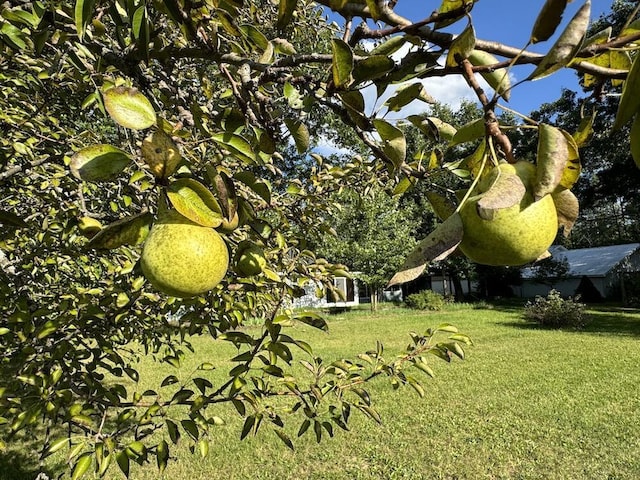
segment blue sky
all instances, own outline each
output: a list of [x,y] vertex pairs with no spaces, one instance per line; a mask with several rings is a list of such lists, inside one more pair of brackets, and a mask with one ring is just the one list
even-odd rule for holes
[[[515,47],[521,47],[527,44],[536,16],[544,4],[544,0],[481,0],[473,7],[472,16],[477,37],[486,40],[497,41]],[[577,76],[573,70],[563,70],[551,76],[532,82],[525,82],[512,91],[509,107],[527,115],[543,103],[553,101],[559,97],[563,87],[579,91]],[[449,78],[447,79],[431,79],[426,82],[427,91],[438,100],[456,107],[462,98],[475,99],[462,80]],[[427,17],[440,4],[440,0],[398,0],[396,12],[414,21],[418,21]],[[565,26],[584,2],[584,0],[575,0],[568,5],[563,17],[563,22],[551,39],[531,47],[530,50],[545,53],[552,45]],[[612,0],[592,0],[592,19],[596,19],[602,14],[609,12]],[[516,81],[526,78],[534,67],[530,66],[522,66],[512,69],[512,75]],[[449,27],[448,31],[458,33],[467,24],[463,20]],[[424,109],[423,105],[414,107]]]

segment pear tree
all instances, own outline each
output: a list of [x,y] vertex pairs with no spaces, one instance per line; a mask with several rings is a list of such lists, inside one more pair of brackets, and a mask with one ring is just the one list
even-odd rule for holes
[[[474,258],[480,247],[470,246],[475,232],[486,224],[507,235],[514,256],[499,248],[497,257],[476,256],[481,262],[518,263],[544,256],[551,238],[512,228],[533,207],[531,225],[570,231],[578,215],[577,199],[570,191],[580,175],[580,148],[588,141],[592,127],[587,111],[578,131],[569,132],[518,113],[513,124],[500,123],[496,113],[519,92],[510,72],[528,68],[525,83],[567,68],[586,74],[621,94],[613,129],[629,126],[634,156],[637,150],[640,67],[635,53],[640,37],[635,11],[624,30],[586,36],[591,16],[589,0],[582,1],[566,27],[558,31],[567,1],[547,0],[532,24],[527,45],[508,45],[475,37],[473,11],[493,7],[473,0],[435,0],[418,22],[398,14],[395,1],[303,0],[157,0],[37,0],[4,3],[0,6],[0,305],[0,440],[4,445],[23,431],[38,437],[41,459],[62,451],[70,478],[105,477],[115,468],[129,477],[135,464],[153,463],[163,472],[179,441],[206,456],[209,432],[223,422],[220,406],[228,405],[241,420],[240,439],[260,433],[295,449],[290,424],[299,436],[312,433],[318,441],[347,428],[354,412],[381,421],[366,387],[371,379],[386,378],[392,388],[407,387],[424,396],[423,377],[433,374],[429,362],[464,357],[469,338],[447,323],[411,335],[407,350],[388,356],[381,342],[346,359],[323,359],[289,327],[299,322],[324,330],[329,326],[319,312],[292,310],[291,303],[310,282],[331,290],[333,275],[344,275],[346,266],[328,262],[311,249],[310,239],[332,231],[335,192],[350,188],[366,192],[382,186],[400,195],[425,182],[437,183],[440,171],[448,171],[466,182],[465,190],[428,198],[442,223],[410,253],[391,283],[403,283],[419,276],[429,263],[460,251]],[[144,391],[136,363],[142,355],[179,368],[194,337],[205,334],[238,349],[224,382],[213,383],[206,372],[218,366],[203,363],[188,378],[178,378],[178,370]],[[422,80],[460,75],[477,98],[481,116],[458,129],[427,111],[434,100]],[[537,136],[535,174],[524,179],[508,135],[515,131]],[[472,151],[454,160],[439,148],[428,152],[408,151],[407,128],[446,142],[447,152]],[[326,138],[349,140],[335,146],[354,153],[339,158],[320,154]],[[403,115],[413,101],[424,103],[427,114]],[[368,92],[384,98],[382,109],[369,109]],[[260,318],[261,329],[243,330],[243,323]],[[291,150],[305,168],[290,168]],[[544,54],[529,51],[533,44],[547,47]],[[350,134],[334,135],[340,125]],[[326,12],[341,21],[327,22]]]

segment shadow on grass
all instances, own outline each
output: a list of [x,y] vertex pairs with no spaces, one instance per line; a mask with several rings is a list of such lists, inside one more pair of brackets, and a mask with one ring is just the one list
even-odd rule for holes
[[[558,330],[573,331],[577,333],[605,334],[609,335],[613,334],[640,337],[640,311],[636,309],[627,309],[619,307],[599,307],[592,309],[590,307],[586,313],[586,324],[582,329],[574,330],[565,327]],[[503,325],[522,329],[533,330],[554,330],[554,327],[547,327],[525,320],[521,315],[521,321],[499,322]]]
[[23,435],[19,435],[6,442],[7,446],[4,450],[0,451],[0,480],[31,480],[50,479],[57,478],[54,473],[62,471],[63,465],[58,462],[54,465],[48,463],[47,467],[41,467],[39,459],[39,451],[40,445],[35,438],[28,438]]

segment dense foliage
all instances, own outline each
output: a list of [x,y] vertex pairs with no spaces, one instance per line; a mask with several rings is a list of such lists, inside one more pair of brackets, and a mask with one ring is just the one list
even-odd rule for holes
[[[445,227],[428,236],[407,258],[394,282],[400,283],[420,275],[431,261],[441,260],[456,249],[463,235],[456,210],[499,161],[515,160],[507,131],[537,132],[535,197],[552,196],[565,232],[571,229],[579,209],[572,191],[580,170],[578,150],[588,139],[592,124],[583,121],[574,135],[550,124],[500,125],[495,112],[500,99],[513,95],[508,69],[516,64],[534,66],[529,81],[566,67],[625,84],[614,127],[625,128],[640,107],[635,94],[640,68],[622,47],[635,48],[640,35],[635,22],[617,34],[602,34],[583,42],[590,18],[590,1],[584,2],[563,32],[555,33],[567,2],[548,0],[532,28],[530,45],[557,37],[544,56],[476,37],[468,14],[475,6],[472,0],[446,0],[427,17],[415,23],[394,11],[397,1],[234,0],[180,1],[97,0],[4,2],[0,7],[0,341],[0,425],[3,441],[24,430],[38,437],[42,456],[63,450],[74,480],[92,470],[101,477],[114,467],[129,475],[132,463],[155,462],[162,471],[171,457],[172,445],[184,440],[205,456],[209,447],[207,432],[220,424],[222,405],[232,405],[243,421],[240,439],[268,428],[287,446],[294,447],[284,421],[296,424],[299,436],[312,431],[318,441],[347,426],[353,411],[381,421],[364,386],[372,379],[386,376],[393,387],[410,384],[421,396],[425,392],[414,372],[431,372],[426,358],[460,358],[469,339],[447,324],[413,336],[407,351],[387,357],[381,342],[350,360],[323,360],[288,327],[300,321],[325,330],[328,324],[317,314],[287,308],[309,282],[331,289],[331,275],[344,275],[345,265],[331,264],[310,249],[311,241],[331,231],[336,195],[348,188],[363,192],[384,188],[400,196],[420,184],[440,185],[426,198]],[[233,261],[218,286],[199,296],[176,298],[157,292],[146,279],[139,262],[143,241],[167,210],[222,235]],[[144,387],[135,363],[143,354],[179,368],[193,336],[206,334],[238,347],[225,382],[212,384],[206,371],[218,367],[205,362],[191,375],[169,375],[152,388]],[[459,128],[436,116],[437,110],[395,122],[385,117],[388,112],[402,113],[411,102],[434,103],[421,80],[461,74],[480,102],[479,117]],[[518,202],[523,193],[504,191],[482,205],[488,215]],[[260,252],[260,269],[240,267],[242,251]],[[371,112],[363,94],[366,88],[385,98],[382,109]],[[350,152],[346,159],[318,154],[327,141]],[[408,131],[437,140],[414,152]],[[324,20],[326,7],[346,20],[339,27]],[[454,192],[447,183],[452,175],[462,180],[467,192]],[[255,336],[241,327],[249,319],[263,326]]]
[[586,319],[585,314],[585,305],[579,302],[579,298],[563,298],[558,291],[552,289],[546,297],[539,296],[525,305],[524,318],[530,321],[535,322],[545,327],[558,328],[568,327],[574,329],[584,328]]
[[446,298],[443,295],[431,290],[424,290],[417,293],[408,295],[405,301],[406,306],[413,309],[437,311],[442,310],[448,302]]

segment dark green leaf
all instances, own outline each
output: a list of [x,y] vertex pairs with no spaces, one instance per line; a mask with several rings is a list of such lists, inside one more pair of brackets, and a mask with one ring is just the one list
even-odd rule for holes
[[137,245],[143,242],[149,232],[152,216],[148,211],[140,214],[124,218],[108,225],[100,230],[85,246],[86,249],[114,249],[124,245]]
[[86,147],[78,151],[71,157],[69,166],[72,173],[78,179],[91,182],[109,180],[113,179],[119,174],[131,163],[131,159],[127,152],[107,144],[99,144]]
[[278,13],[277,28],[282,31],[291,21],[297,5],[298,0],[280,0],[279,3]]

